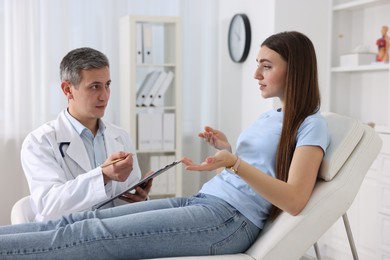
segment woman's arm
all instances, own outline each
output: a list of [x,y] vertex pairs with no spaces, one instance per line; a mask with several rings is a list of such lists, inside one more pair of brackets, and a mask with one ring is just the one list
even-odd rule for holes
[[[313,190],[321,162],[324,154],[322,149],[318,146],[300,146],[295,150],[290,168],[288,182],[282,181],[270,176],[242,160],[237,169],[237,174],[245,181],[256,191],[272,204],[293,215],[299,214],[305,206],[309,199]],[[229,167],[235,164],[238,157],[226,151],[219,151],[213,156],[207,158],[201,165],[194,165],[191,160],[186,158],[182,161],[187,165],[186,170],[205,171],[210,171],[220,167]]]
[[317,146],[301,146],[295,150],[289,172],[287,183],[272,177],[262,172],[246,162],[242,162],[238,168],[237,174],[251,186],[256,191],[271,203],[276,206],[292,215],[296,215],[300,213],[308,202],[315,184],[321,162],[323,158],[323,150]]

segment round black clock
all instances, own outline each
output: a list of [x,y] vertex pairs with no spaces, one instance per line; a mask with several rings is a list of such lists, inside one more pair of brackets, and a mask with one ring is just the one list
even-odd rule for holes
[[249,53],[250,46],[251,40],[251,32],[250,23],[248,17],[244,14],[237,14],[233,16],[233,17],[230,23],[228,35],[228,47],[230,56],[233,61],[239,63],[245,61]]

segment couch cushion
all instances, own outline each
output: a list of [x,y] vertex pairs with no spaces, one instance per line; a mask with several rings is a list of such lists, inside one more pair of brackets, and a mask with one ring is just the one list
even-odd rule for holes
[[[363,134],[364,130],[361,124],[358,120],[328,112],[323,114],[328,124],[329,135],[332,136],[329,147],[326,152],[325,156],[321,165],[318,177],[326,181],[332,180],[356,146],[361,139]],[[348,128],[348,131],[344,130]]]

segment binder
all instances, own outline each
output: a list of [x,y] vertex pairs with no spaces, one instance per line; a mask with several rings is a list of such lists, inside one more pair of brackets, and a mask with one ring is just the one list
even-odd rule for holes
[[141,23],[136,23],[136,60],[137,64],[142,64],[144,61],[143,57],[144,53],[143,48],[143,24]]
[[148,114],[144,114],[140,113],[137,116],[137,148],[140,150],[145,150],[150,149],[151,145],[150,141],[151,143],[150,137],[152,134],[152,130],[150,126],[149,125],[148,118]]
[[150,106],[154,98],[158,91],[158,90],[164,81],[167,76],[167,74],[165,71],[161,71],[157,79],[154,81],[153,86],[151,86],[149,93],[148,93],[143,101],[143,106]]
[[[160,165],[160,163],[159,156],[155,155],[151,155],[153,156],[150,156],[150,168],[153,169],[157,169],[161,168]],[[157,180],[157,178],[153,180],[152,189],[151,189],[149,194],[152,195],[161,194],[161,186]]]
[[150,64],[153,63],[153,55],[152,51],[153,45],[153,26],[150,24],[145,24],[147,23],[143,24],[143,53],[144,63]]
[[138,129],[137,133],[138,149],[141,150],[162,150],[162,113],[138,113],[137,117],[138,119],[137,125]]
[[[176,184],[177,170],[176,168],[172,168],[166,175],[167,179],[167,193],[170,194],[174,195],[176,192]],[[175,156],[171,155],[172,156],[167,156],[167,159],[168,161],[175,160]]]
[[166,76],[160,87],[154,97],[151,103],[151,106],[162,106],[163,104],[163,98],[165,93],[171,84],[174,77],[174,73],[171,71],[169,71]]
[[160,73],[161,72],[155,71],[151,71],[153,72],[148,73],[143,81],[140,86],[137,92],[136,97],[136,105],[141,107],[146,97],[149,93],[154,83],[157,79]]
[[174,150],[175,148],[175,114],[173,113],[165,113],[164,112],[163,117],[162,138],[162,146],[163,150]]
[[[167,170],[166,174],[158,176],[159,177],[154,180],[157,182],[158,182],[159,190],[159,195],[166,194],[168,190],[167,184],[168,186],[168,179],[167,175],[170,174],[171,174],[171,170]],[[161,155],[159,158],[160,168],[168,163],[168,159],[167,156]]]

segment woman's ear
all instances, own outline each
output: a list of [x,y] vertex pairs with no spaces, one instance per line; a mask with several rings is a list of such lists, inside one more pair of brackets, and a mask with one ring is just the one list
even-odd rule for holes
[[64,94],[67,98],[67,100],[73,99],[71,84],[71,83],[67,81],[63,81],[61,84],[61,88]]

